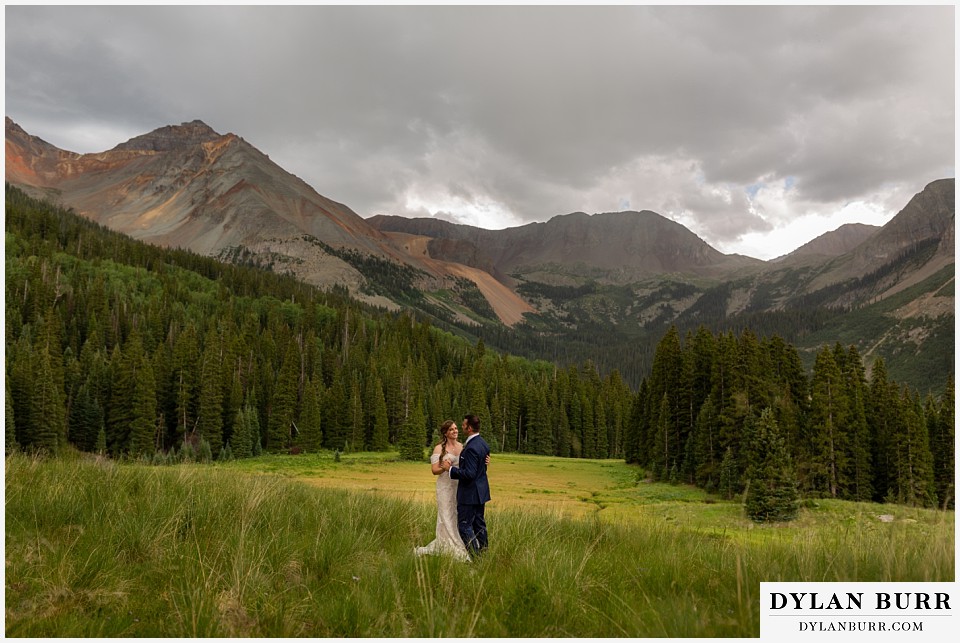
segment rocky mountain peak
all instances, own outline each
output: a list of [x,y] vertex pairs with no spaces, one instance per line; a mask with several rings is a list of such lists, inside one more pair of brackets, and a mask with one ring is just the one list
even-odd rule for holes
[[114,151],[131,151],[164,152],[195,145],[218,139],[222,136],[201,120],[196,120],[178,125],[163,126],[148,133],[131,139],[113,148]]
[[774,259],[773,262],[779,262],[789,257],[816,256],[836,257],[848,253],[880,230],[879,226],[857,223],[843,224],[837,229],[819,236],[788,254]]
[[23,146],[28,146],[46,151],[51,150],[57,150],[54,146],[39,138],[29,134],[7,115],[5,118],[5,131],[6,139]]

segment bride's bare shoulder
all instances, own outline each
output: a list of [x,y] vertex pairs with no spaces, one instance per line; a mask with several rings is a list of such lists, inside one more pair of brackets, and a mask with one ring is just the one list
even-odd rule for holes
[[441,444],[437,444],[433,450],[433,455],[439,455],[441,452]]

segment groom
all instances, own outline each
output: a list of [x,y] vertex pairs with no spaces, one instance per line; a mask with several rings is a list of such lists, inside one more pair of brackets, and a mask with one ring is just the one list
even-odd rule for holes
[[460,466],[452,466],[445,460],[441,463],[442,468],[449,470],[450,477],[459,481],[457,492],[458,529],[462,540],[473,558],[487,548],[487,532],[484,517],[484,504],[490,500],[490,496],[485,459],[490,453],[490,448],[479,434],[480,420],[474,415],[465,415],[464,420],[464,427],[468,436],[460,456]]

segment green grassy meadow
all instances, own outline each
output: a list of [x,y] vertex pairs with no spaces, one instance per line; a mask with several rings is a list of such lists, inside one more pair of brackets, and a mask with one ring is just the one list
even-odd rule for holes
[[[449,636],[506,637],[747,637],[759,635],[759,582],[764,581],[948,581],[954,579],[954,513],[894,506],[823,500],[805,503],[798,521],[757,527],[744,517],[741,507],[694,488],[647,482],[639,469],[620,462],[496,454],[489,473],[494,500],[486,507],[491,547],[481,559],[465,565],[444,557],[415,558],[411,548],[432,541],[435,519],[434,480],[426,463],[400,462],[395,454],[345,454],[338,463],[331,453],[294,456],[268,456],[213,465],[148,466],[78,456],[47,460],[17,454],[6,459],[6,636],[186,637],[211,636],[420,637]],[[892,523],[878,520],[880,513],[894,516]]]

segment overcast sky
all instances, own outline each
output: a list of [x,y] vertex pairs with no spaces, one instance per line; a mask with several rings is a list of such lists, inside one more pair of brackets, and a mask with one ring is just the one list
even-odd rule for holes
[[220,133],[235,132],[325,195],[368,217],[377,213],[435,217],[500,229],[576,211],[652,210],[682,223],[719,250],[772,259],[847,221],[883,225],[931,180],[955,176],[954,7],[857,6],[853,7],[549,7],[45,7],[5,7],[5,110],[27,131],[71,152],[98,152],[163,125],[201,119]]

